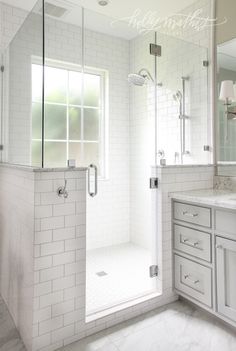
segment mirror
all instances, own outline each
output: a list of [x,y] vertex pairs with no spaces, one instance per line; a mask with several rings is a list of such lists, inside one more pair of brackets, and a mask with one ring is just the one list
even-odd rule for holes
[[217,106],[216,141],[217,151],[216,149],[218,168],[218,175],[227,176],[236,176],[236,39],[232,39],[217,46]]

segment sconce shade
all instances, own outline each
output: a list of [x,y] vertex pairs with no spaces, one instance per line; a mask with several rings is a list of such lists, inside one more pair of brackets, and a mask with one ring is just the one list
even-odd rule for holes
[[221,86],[219,99],[224,101],[228,100],[233,101],[236,99],[234,87],[233,81],[229,80],[225,80],[227,81],[222,81]]

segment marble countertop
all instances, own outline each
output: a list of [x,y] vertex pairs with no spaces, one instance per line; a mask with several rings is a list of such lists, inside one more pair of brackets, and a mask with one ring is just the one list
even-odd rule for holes
[[31,166],[17,164],[13,164],[9,163],[0,162],[0,167],[13,168],[25,171],[34,172],[57,172],[76,171],[86,171],[87,169],[87,167],[67,167],[49,168],[43,168]]
[[190,202],[198,203],[202,205],[206,205],[211,206],[224,208],[236,210],[236,192],[228,190],[205,189],[201,189],[203,190],[195,190],[189,191],[175,192],[169,193],[169,197],[178,200]]

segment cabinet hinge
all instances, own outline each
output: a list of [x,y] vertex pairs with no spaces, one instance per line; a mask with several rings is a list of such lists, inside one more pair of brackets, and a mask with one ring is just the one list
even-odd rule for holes
[[5,66],[1,65],[0,69],[3,74],[4,71],[4,67]]

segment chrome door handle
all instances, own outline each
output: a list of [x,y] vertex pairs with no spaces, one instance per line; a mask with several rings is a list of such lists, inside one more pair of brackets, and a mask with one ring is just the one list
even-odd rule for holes
[[184,275],[184,279],[188,280],[187,279],[192,283],[195,284],[199,283],[199,280],[194,280],[190,279],[188,274],[186,275]]
[[189,211],[184,211],[181,213],[185,216],[192,217],[197,217],[198,215],[198,213],[192,213],[194,214],[187,212]]
[[[92,164],[90,164],[88,168],[88,193],[91,197],[95,197],[97,195],[98,191],[98,170],[96,165]],[[95,180],[94,187],[94,191],[91,191],[91,169],[94,169],[94,182]]]

